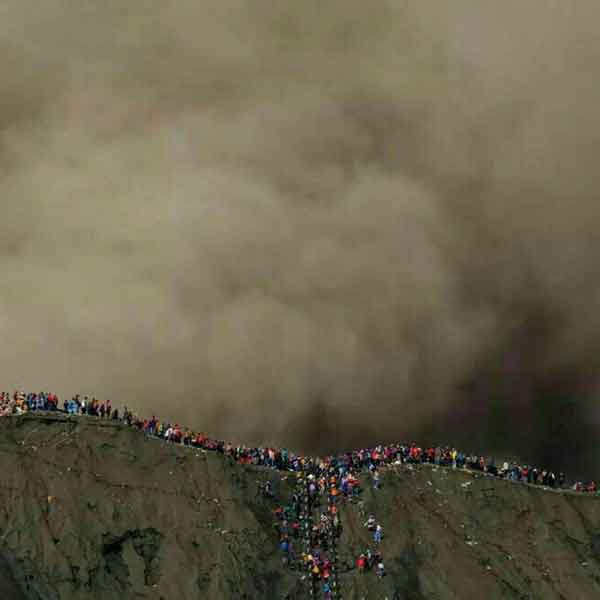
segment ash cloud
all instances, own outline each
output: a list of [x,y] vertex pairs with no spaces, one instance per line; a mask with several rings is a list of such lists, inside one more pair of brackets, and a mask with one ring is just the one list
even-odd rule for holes
[[595,28],[600,10],[593,2],[456,2],[429,7],[412,0],[368,6],[359,1],[302,4],[162,2],[95,3],[49,0],[41,6],[9,0],[0,8],[0,162],[1,370],[3,386],[88,393],[176,419],[220,436],[252,442],[273,442],[315,452],[408,437],[503,453],[584,472],[593,467],[598,429],[598,277],[600,87],[594,77],[600,49]]

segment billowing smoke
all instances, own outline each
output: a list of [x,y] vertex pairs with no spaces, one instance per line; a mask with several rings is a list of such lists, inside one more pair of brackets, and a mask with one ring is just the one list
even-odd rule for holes
[[207,3],[188,0],[79,2],[6,0],[0,9],[0,317],[2,386],[88,393],[237,440],[279,443],[316,452],[399,438],[458,444],[474,450],[502,452],[584,473],[593,465],[599,432],[600,261],[600,86],[595,75],[600,58],[598,2],[457,0],[450,3],[333,1]]

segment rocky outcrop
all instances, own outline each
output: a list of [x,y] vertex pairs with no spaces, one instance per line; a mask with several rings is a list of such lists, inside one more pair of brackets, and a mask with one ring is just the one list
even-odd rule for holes
[[[273,525],[272,502],[258,494],[258,481],[272,479],[275,495],[284,498],[292,491],[293,475],[232,464],[221,456],[164,443],[112,422],[61,416],[30,415],[0,419],[0,599],[22,600],[239,599],[306,598],[308,593],[298,574],[283,565]],[[388,574],[381,582],[371,572],[360,576],[354,569],[354,559],[371,542],[357,505],[342,506],[343,532],[338,545],[341,584],[344,599],[416,600],[485,598],[589,600],[600,596],[600,498],[559,492],[442,469],[397,467],[385,472],[382,490],[373,490],[365,481],[364,511],[374,513],[383,525],[385,534],[382,549]]]
[[0,522],[1,547],[11,568],[3,570],[18,582],[26,598],[45,600],[151,598],[170,600],[177,598],[264,597],[285,578],[271,531],[271,508],[256,496],[253,480],[261,476],[214,456],[149,439],[120,425],[94,419],[45,416],[0,419],[0,466],[2,470]]

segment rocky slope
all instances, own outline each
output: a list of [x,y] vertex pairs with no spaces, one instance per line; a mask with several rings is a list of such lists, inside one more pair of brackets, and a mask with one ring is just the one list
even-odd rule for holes
[[[148,599],[152,600],[308,598],[308,589],[294,572],[283,566],[271,515],[274,504],[257,493],[257,482],[272,479],[276,495],[285,498],[291,491],[294,477],[257,468],[230,464],[224,457],[159,442],[118,424],[94,419],[31,415],[0,419],[0,600]],[[352,568],[355,557],[369,545],[370,538],[356,505],[343,506],[341,513],[344,530],[338,546],[343,599],[545,599],[586,600],[600,597],[600,498],[553,491],[442,469],[397,467],[385,472],[382,490],[375,491],[365,485],[365,510],[376,514],[386,531],[382,549],[388,574],[381,582],[371,573],[360,575]]]

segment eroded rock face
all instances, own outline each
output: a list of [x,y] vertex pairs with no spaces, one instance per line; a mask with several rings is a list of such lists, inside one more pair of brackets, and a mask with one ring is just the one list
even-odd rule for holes
[[[227,599],[307,598],[307,590],[297,573],[283,566],[273,525],[273,502],[257,494],[257,480],[272,479],[275,496],[284,499],[292,492],[293,475],[232,464],[220,456],[166,444],[116,424],[94,419],[31,415],[0,420],[0,599],[32,600]],[[385,528],[382,549],[388,575],[380,582],[372,572],[360,576],[354,569],[355,557],[371,543],[357,504],[341,508],[343,533],[338,545],[340,577],[344,600],[377,599],[531,598],[581,600],[600,597],[600,498],[548,491],[443,469],[401,467],[387,470],[381,490],[375,491],[365,481],[364,512],[375,514]]]
[[256,480],[256,473],[229,465],[219,457],[166,444],[115,424],[92,419],[71,420],[58,416],[0,419],[0,455],[2,474],[0,525],[3,550],[14,555],[10,571],[28,599],[61,600],[80,598],[118,599],[133,598],[197,598],[201,590],[208,597],[260,597],[286,580],[272,534],[271,509],[247,482]]

